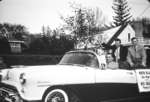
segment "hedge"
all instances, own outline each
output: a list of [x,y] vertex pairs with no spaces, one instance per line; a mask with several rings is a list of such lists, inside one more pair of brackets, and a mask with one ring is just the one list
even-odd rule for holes
[[12,65],[48,65],[57,64],[60,60],[62,56],[59,56],[55,55],[57,56],[53,55],[0,55],[1,56],[4,58],[5,63],[6,63],[11,66]]

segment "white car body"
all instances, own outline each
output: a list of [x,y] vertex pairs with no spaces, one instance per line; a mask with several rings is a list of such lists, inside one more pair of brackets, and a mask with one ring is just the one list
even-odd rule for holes
[[[2,79],[1,81],[2,85],[0,88],[1,93],[3,91],[7,92],[7,90],[9,94],[17,94],[22,99],[28,101],[43,100],[43,98],[45,94],[49,89],[57,87],[59,89],[70,89],[76,90],[75,86],[76,87],[80,89],[83,86],[88,87],[90,89],[89,87],[98,87],[104,86],[106,85],[106,86],[111,85],[112,88],[116,90],[116,95],[120,92],[115,89],[116,85],[119,89],[121,87],[118,85],[129,86],[130,88],[134,87],[135,92],[129,94],[126,96],[121,96],[117,99],[116,97],[113,97],[112,101],[113,100],[123,99],[127,97],[130,98],[139,96],[137,84],[137,80],[135,70],[129,70],[123,69],[111,70],[107,69],[102,71],[101,64],[105,64],[105,61],[102,61],[100,57],[95,53],[90,51],[72,51],[68,53],[90,53],[94,55],[97,59],[99,64],[97,68],[94,67],[74,65],[69,64],[69,65],[65,64],[51,65],[31,66],[15,66],[10,69],[5,69],[1,71]],[[107,100],[107,97],[103,95],[109,95],[107,92],[102,95],[104,100]],[[120,91],[124,91],[127,89],[123,89]],[[104,91],[108,89],[105,90],[105,87],[103,87]],[[13,92],[14,88],[16,92]],[[138,94],[134,96],[135,93],[137,93]],[[85,93],[89,91],[84,91]],[[43,102],[47,102],[49,101],[45,101]],[[110,96],[109,99],[110,101]],[[68,101],[63,101],[66,102]]]

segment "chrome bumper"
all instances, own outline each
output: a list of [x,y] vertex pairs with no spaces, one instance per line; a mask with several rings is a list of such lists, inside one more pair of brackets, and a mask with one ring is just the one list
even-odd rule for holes
[[2,87],[1,89],[0,87],[0,102],[24,102],[22,100],[17,93],[13,92],[13,90],[7,89]]

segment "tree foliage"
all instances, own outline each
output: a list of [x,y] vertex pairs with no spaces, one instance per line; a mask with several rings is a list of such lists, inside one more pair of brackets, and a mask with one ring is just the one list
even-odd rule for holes
[[[131,24],[134,29],[137,30],[135,29],[141,30],[144,38],[150,38],[150,19],[148,18],[142,18],[140,19],[133,19]],[[137,29],[136,27],[137,25]]]
[[70,31],[72,35],[73,35],[75,40],[77,41],[78,40],[82,40],[80,39],[88,35],[88,31],[87,33],[88,28],[86,24],[86,19],[85,10],[84,10],[81,8],[75,8],[74,12],[76,13],[74,14],[76,15],[72,16],[66,18],[62,17],[62,18],[66,24],[65,26],[67,26],[65,28]]
[[20,24],[16,24],[4,23],[5,24],[0,24],[0,29],[1,35],[7,37],[9,39],[15,39],[20,40],[24,40],[24,36],[27,36],[28,35],[28,31],[27,31],[26,27]]
[[11,53],[11,49],[8,41],[6,37],[0,36],[0,54],[10,54]]
[[61,55],[68,51],[71,51],[69,50],[73,49],[74,45],[74,40],[65,35],[63,35],[61,30],[59,29],[58,29],[51,31],[50,35],[47,33],[50,31],[46,30],[48,28],[43,27],[41,27],[45,29],[44,32],[45,32],[43,35],[43,33],[37,36],[38,35],[33,35],[35,36],[32,40],[29,46],[29,48],[27,52],[27,53],[32,54],[48,54],[57,55]]
[[141,21],[142,24],[144,29],[143,30],[143,37],[148,38],[150,38],[150,19],[148,18],[142,18]]
[[51,54],[64,54],[66,52],[71,50],[71,48],[72,50],[74,46],[74,42],[73,39],[69,39],[65,36],[60,36],[58,39],[56,36],[52,36],[50,40],[50,50]]
[[81,7],[79,7],[75,5],[74,7],[72,6],[74,13],[74,15],[72,16],[67,17],[65,18],[66,17],[61,17],[62,19],[66,24],[64,28],[70,31],[70,34],[72,34],[74,38],[75,44],[75,45],[81,42],[86,43],[88,39],[89,42],[91,37],[92,36],[98,33],[102,32],[103,29],[101,24],[103,24],[103,23],[99,21],[99,20],[101,16],[102,15],[98,16],[100,15],[97,16],[94,10],[89,8],[84,8],[80,6]]
[[129,8],[127,0],[114,0],[112,8],[113,8],[115,15],[113,18],[114,20],[114,24],[117,26],[126,24],[130,22],[130,18],[132,17],[130,13],[130,9],[132,8]]

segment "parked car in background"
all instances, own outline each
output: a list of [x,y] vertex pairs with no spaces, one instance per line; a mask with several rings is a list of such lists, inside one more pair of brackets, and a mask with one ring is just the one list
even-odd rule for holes
[[121,69],[113,70],[107,69],[107,65],[105,60],[105,56],[101,55],[101,56],[96,53],[92,51],[84,50],[77,51],[71,51],[66,53],[61,60],[59,64],[55,65],[49,65],[27,66],[12,66],[11,69],[3,69],[0,73],[1,77],[0,90],[0,102],[22,102],[27,101],[57,102],[127,102],[131,101],[131,102],[135,101],[136,102],[140,100],[142,102],[150,102],[150,69],[145,69],[131,70]]

